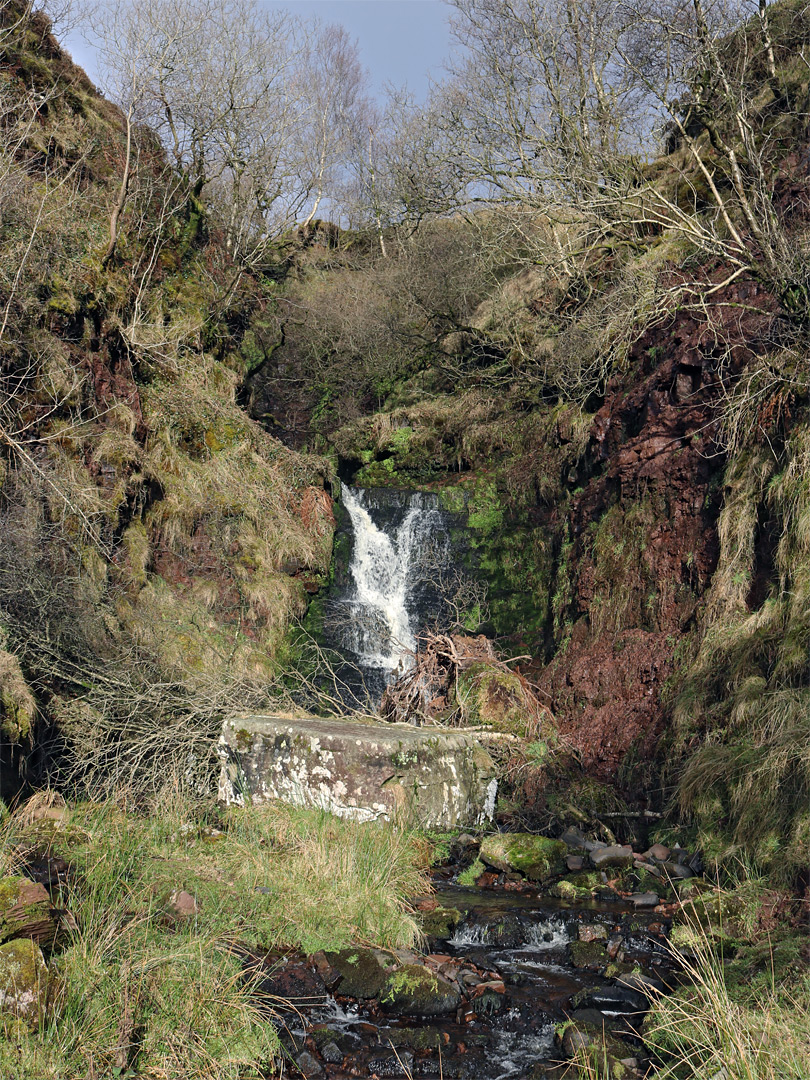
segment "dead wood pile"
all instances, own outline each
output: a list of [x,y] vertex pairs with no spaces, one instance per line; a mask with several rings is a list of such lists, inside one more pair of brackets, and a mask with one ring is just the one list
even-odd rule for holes
[[427,723],[459,726],[469,721],[464,702],[457,693],[460,675],[475,665],[488,672],[499,672],[518,683],[523,705],[532,722],[530,726],[539,726],[543,717],[550,716],[548,710],[539,700],[531,684],[496,656],[492,643],[483,634],[475,637],[425,632],[420,638],[413,666],[385,689],[380,706],[381,716],[388,721],[419,725]]

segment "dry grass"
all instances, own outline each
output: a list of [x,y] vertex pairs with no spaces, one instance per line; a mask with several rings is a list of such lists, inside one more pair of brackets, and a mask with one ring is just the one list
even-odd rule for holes
[[693,936],[692,959],[684,965],[685,984],[673,994],[659,998],[645,1024],[645,1040],[659,1055],[659,1065],[654,1074],[657,1080],[796,1080],[810,1075],[810,1002],[805,996],[795,1001],[782,995],[775,984],[756,1000],[742,1000],[742,995],[730,991],[725,978],[722,956],[718,956],[709,939],[698,930]]

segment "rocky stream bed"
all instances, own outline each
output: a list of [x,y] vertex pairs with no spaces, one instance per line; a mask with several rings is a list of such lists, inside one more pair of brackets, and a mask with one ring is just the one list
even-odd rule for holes
[[[564,842],[497,834],[482,844],[486,864],[473,885],[458,884],[458,867],[443,868],[434,877],[435,894],[413,900],[422,915],[425,939],[421,952],[356,948],[310,956],[269,956],[255,961],[264,973],[263,992],[288,1000],[292,1008],[280,1014],[279,1029],[292,1071],[319,1078],[434,1076],[475,1080],[552,1080],[585,1075],[570,1063],[599,1058],[601,1075],[624,1080],[645,1076],[650,1065],[640,1031],[651,1001],[678,977],[669,940],[675,906],[652,893],[629,893],[621,888],[655,872],[661,875],[661,894],[676,896],[667,862],[686,880],[693,873],[685,863],[633,853],[631,849],[595,844],[575,855]],[[491,865],[506,847],[515,863],[524,858],[523,873]],[[543,857],[527,865],[526,850],[534,844]],[[545,862],[547,857],[563,859],[564,872]]]

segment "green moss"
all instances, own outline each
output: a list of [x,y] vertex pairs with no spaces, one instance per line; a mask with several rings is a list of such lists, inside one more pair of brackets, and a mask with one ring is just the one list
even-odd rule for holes
[[48,971],[41,950],[31,939],[21,939],[0,945],[0,1014],[9,1014],[37,1028],[44,1019],[47,995]]
[[568,850],[564,843],[544,837],[523,833],[496,834],[485,837],[481,844],[480,857],[482,861],[502,871],[514,870],[535,881],[544,881],[562,870],[563,862]]
[[327,960],[341,976],[340,993],[353,998],[364,999],[376,998],[380,993],[388,978],[389,972],[381,963],[373,951],[366,948],[354,948],[326,953]]
[[575,968],[586,968],[592,970],[599,970],[605,967],[607,960],[607,954],[604,942],[600,941],[585,942],[581,941],[575,941],[570,944],[571,961]]
[[427,937],[445,939],[451,937],[454,930],[463,917],[462,911],[454,907],[448,908],[438,905],[433,911],[422,913],[422,931]]
[[470,887],[475,885],[477,881],[486,870],[486,867],[479,857],[477,858],[457,876],[457,883],[463,887]]

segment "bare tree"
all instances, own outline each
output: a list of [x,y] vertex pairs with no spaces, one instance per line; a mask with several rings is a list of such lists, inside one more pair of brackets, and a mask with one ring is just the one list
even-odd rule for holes
[[[120,3],[100,29],[106,79],[124,109],[128,125],[136,119],[157,131],[185,184],[192,214],[209,214],[224,231],[227,248],[236,262],[248,265],[262,258],[268,241],[279,236],[305,214],[311,222],[338,170],[356,109],[363,107],[364,79],[355,45],[336,27],[307,27],[284,12],[269,12],[252,0],[147,0],[141,4]],[[126,165],[112,222],[126,197],[128,174]]]

